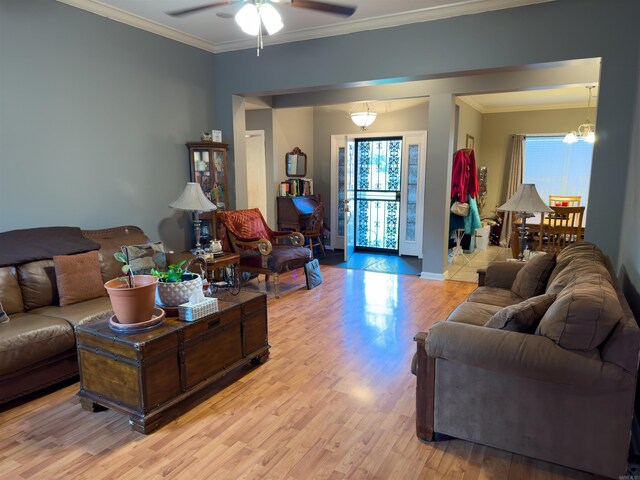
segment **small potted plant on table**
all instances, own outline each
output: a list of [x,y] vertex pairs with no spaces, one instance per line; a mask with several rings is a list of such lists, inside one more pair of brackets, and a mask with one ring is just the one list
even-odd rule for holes
[[113,255],[117,260],[124,263],[122,270],[126,275],[125,277],[120,277],[110,280],[103,285],[108,293],[118,323],[123,324],[134,324],[149,321],[153,316],[155,305],[155,294],[158,277],[151,275],[133,275],[130,268],[127,255],[122,252],[117,252]]
[[161,272],[155,269],[151,269],[151,274],[158,278],[157,289],[158,296],[163,306],[172,307],[176,307],[181,304],[188,302],[192,294],[202,290],[202,280],[199,274],[189,272],[183,267],[187,260],[183,260],[181,263],[169,265],[167,271]]

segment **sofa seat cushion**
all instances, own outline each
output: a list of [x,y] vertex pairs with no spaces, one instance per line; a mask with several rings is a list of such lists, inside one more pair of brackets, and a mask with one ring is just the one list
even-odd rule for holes
[[[308,262],[311,260],[311,251],[305,247],[298,247],[279,245],[273,245],[272,252],[266,258],[266,268],[272,272],[281,273],[303,267]],[[245,250],[240,253],[240,264],[246,266],[257,268],[265,268],[263,256],[255,249],[251,250]]]
[[110,300],[108,296],[103,296],[71,305],[61,307],[57,306],[49,306],[40,308],[32,311],[32,313],[48,317],[63,319],[72,325],[80,325],[94,318],[99,315],[102,315],[108,312],[112,312],[112,308]]
[[540,321],[555,299],[556,295],[544,294],[527,299],[518,304],[503,308],[493,315],[485,325],[487,327],[523,333],[534,333]]
[[456,307],[447,318],[447,321],[463,323],[481,326],[485,324],[493,315],[501,309],[501,307],[482,303],[467,302],[463,302]]
[[0,375],[8,374],[75,347],[75,338],[72,326],[66,320],[35,314],[30,312],[12,315],[11,321],[0,325]]
[[524,299],[514,293],[509,289],[492,287],[486,287],[482,286],[477,288],[470,295],[467,300],[469,302],[479,303],[497,306],[501,308],[522,302]]
[[2,302],[4,309],[7,314],[19,313],[24,311],[24,306],[21,289],[18,280],[17,271],[15,267],[11,266],[0,267],[0,302]]
[[559,293],[555,301],[549,308],[540,322],[536,334],[544,336],[552,340],[560,346],[567,349],[587,351],[599,347],[623,318],[624,314],[615,290],[608,279],[598,274],[587,274],[578,279]]
[[599,274],[609,282],[613,284],[610,273],[604,263],[590,256],[574,258],[554,279],[550,281],[546,289],[546,293],[554,294],[558,294],[569,285],[589,274]]
[[517,274],[510,291],[523,298],[531,298],[542,294],[545,290],[550,275],[555,265],[556,260],[554,253],[546,253],[541,255],[537,255],[531,258]]

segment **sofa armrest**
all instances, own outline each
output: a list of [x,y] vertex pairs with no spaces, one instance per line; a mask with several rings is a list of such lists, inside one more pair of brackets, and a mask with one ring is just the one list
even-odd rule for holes
[[634,378],[617,365],[603,362],[599,359],[588,358],[578,353],[562,348],[549,339],[538,335],[526,334],[455,322],[438,322],[430,330],[426,340],[425,347],[428,356],[447,360],[485,369],[546,382],[602,389],[616,389],[633,388]]
[[[493,262],[488,265],[483,279],[484,283],[483,285],[488,287],[503,288],[510,289],[518,272],[524,267],[525,262],[513,262],[501,261],[499,262]],[[479,276],[479,283],[480,281],[480,274]]]

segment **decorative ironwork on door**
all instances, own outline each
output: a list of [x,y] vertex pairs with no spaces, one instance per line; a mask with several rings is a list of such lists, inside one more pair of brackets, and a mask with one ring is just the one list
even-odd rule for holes
[[398,249],[400,188],[401,182],[400,168],[401,164],[402,141],[400,137],[395,138],[356,139],[356,249],[377,249],[396,252]]

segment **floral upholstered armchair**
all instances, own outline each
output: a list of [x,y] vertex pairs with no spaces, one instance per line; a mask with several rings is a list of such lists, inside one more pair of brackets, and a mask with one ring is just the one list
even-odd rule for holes
[[280,232],[271,230],[263,218],[258,208],[242,210],[217,212],[217,221],[220,237],[225,251],[234,251],[240,255],[240,272],[247,272],[265,275],[268,282],[269,275],[273,277],[275,296],[279,299],[279,274],[303,267],[312,257],[310,250],[304,247],[304,236],[298,232]]

